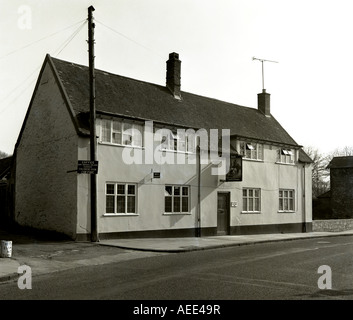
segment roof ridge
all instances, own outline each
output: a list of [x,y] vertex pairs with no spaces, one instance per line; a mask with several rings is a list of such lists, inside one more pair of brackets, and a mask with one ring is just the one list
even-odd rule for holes
[[[95,71],[101,73],[130,80],[145,84],[147,84],[159,87],[165,89],[167,89],[167,87],[162,85],[162,84],[155,83],[144,80],[137,79],[118,74],[108,71],[96,68]],[[199,97],[219,102],[225,103],[230,105],[254,110],[254,111],[258,111],[258,109],[257,108],[241,105],[228,101],[223,100],[221,99],[210,97],[204,95],[191,92],[182,90],[181,89],[181,93],[188,94]],[[51,57],[53,59],[51,60],[56,60],[62,62],[79,67],[89,68],[88,66],[72,62],[65,60],[60,59]]]
[[[113,76],[119,77],[130,80],[148,84],[164,87],[162,85],[158,84],[157,84],[143,80],[133,78],[125,76],[101,69],[95,68],[95,72],[97,72],[110,75]],[[72,62],[69,61],[56,58],[52,58],[52,60],[55,60],[72,65],[85,68],[88,70],[89,68],[88,66]]]

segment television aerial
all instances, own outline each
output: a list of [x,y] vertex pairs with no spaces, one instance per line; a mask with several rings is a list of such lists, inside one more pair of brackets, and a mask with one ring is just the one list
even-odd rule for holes
[[257,60],[261,62],[262,64],[262,86],[263,92],[265,92],[264,83],[264,62],[267,62],[278,63],[277,61],[262,59],[254,57],[253,56],[252,60]]

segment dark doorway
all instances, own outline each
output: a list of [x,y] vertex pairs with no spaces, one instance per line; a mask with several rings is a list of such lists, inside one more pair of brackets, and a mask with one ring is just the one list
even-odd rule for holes
[[228,193],[218,193],[218,197],[217,216],[217,235],[225,235],[229,234],[230,224],[230,194]]

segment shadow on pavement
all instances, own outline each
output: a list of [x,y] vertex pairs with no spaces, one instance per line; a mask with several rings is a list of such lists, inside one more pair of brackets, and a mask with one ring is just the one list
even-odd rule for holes
[[12,241],[13,243],[20,244],[25,244],[43,242],[51,242],[74,241],[66,235],[57,232],[40,230],[26,227],[22,227],[17,225],[7,226],[0,226],[0,240]]

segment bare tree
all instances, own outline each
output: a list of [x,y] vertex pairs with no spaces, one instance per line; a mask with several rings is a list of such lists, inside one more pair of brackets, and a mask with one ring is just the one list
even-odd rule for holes
[[327,159],[324,155],[319,152],[319,150],[313,147],[305,147],[304,150],[313,161],[312,178],[312,189],[313,197],[315,198],[320,195],[326,192],[330,189],[329,178],[327,174]]
[[331,152],[330,152],[325,155],[319,152],[318,149],[311,147],[307,147],[303,149],[310,157],[313,161],[312,179],[312,183],[313,199],[320,195],[330,190],[330,170],[326,168],[334,157],[345,156],[353,156],[353,147],[349,146],[346,146],[342,148],[337,148]]
[[[346,146],[342,148],[337,148],[331,152],[326,155],[325,158],[324,162],[326,167],[328,166],[331,161],[334,157],[351,156],[353,156],[353,147],[351,146]],[[325,169],[324,174],[324,176],[328,178],[329,180],[330,173],[329,169]]]
[[342,148],[336,148],[334,151],[330,152],[328,156],[332,158],[331,159],[334,157],[341,156],[353,156],[353,146],[346,146]]

